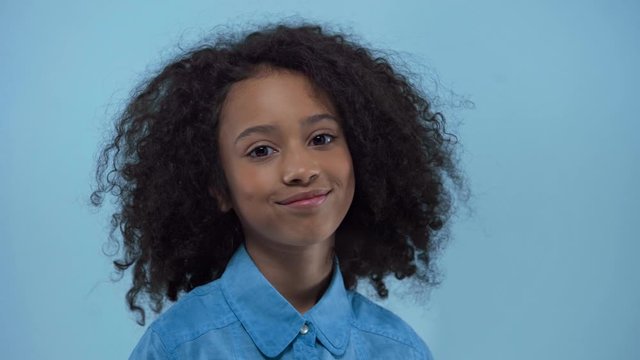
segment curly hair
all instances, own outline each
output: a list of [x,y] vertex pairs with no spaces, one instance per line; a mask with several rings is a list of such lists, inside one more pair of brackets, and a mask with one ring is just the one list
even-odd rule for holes
[[[352,205],[336,233],[335,250],[346,287],[354,290],[359,279],[368,279],[381,299],[389,295],[384,279],[391,274],[400,279],[414,276],[427,286],[437,283],[434,258],[446,239],[443,229],[453,210],[454,191],[450,184],[460,184],[462,178],[455,158],[457,138],[446,132],[443,115],[433,111],[428,98],[385,58],[351,40],[343,33],[331,33],[317,25],[309,24],[290,25],[281,23],[267,26],[251,32],[222,35],[184,54],[166,66],[136,91],[116,122],[115,132],[100,153],[96,171],[97,184],[91,195],[92,204],[100,207],[106,194],[116,196],[118,206],[111,218],[111,240],[122,246],[113,263],[120,275],[132,266],[132,285],[125,296],[130,310],[139,314],[138,324],[145,324],[145,304],[158,314],[166,301],[176,301],[181,294],[220,277],[233,253],[244,240],[239,220],[233,211],[222,212],[208,189],[216,189],[222,194],[230,193],[219,161],[218,132],[219,114],[226,95],[234,83],[251,77],[260,65],[303,73],[318,88],[327,93],[340,115],[353,161],[356,186]],[[122,236],[121,242],[115,235],[118,231]]]

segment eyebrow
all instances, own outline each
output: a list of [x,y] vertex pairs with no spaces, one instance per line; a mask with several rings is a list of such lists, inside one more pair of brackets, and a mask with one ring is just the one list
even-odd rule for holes
[[[249,136],[255,133],[263,134],[267,134],[272,133],[277,131],[277,127],[273,125],[258,125],[256,126],[250,127],[242,131],[235,140],[234,144],[237,144],[241,139]],[[302,120],[301,127],[308,127],[318,122],[325,120],[330,120],[338,122],[338,119],[334,116],[325,112],[320,114],[315,114],[305,118]]]

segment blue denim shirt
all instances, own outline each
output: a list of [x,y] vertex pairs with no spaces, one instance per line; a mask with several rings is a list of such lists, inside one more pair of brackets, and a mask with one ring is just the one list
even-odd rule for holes
[[266,279],[253,262],[244,246],[240,246],[230,261],[222,277],[212,282],[196,288],[184,296],[150,325],[131,355],[130,359],[256,359],[267,358],[290,359],[432,359],[428,348],[415,332],[400,318],[355,292],[346,290],[336,260],[330,285],[318,303],[304,314],[300,314]]

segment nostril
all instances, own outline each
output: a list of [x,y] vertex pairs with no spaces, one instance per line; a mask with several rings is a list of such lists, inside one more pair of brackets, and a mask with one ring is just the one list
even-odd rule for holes
[[287,174],[283,177],[283,181],[288,184],[299,184],[310,183],[316,180],[319,175],[319,171],[315,170],[309,170],[301,169]]

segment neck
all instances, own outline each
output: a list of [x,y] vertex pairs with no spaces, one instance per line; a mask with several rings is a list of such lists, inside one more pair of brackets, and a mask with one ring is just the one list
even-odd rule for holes
[[311,309],[320,298],[328,286],[331,279],[333,263],[333,241],[327,241],[307,246],[290,246],[250,240],[248,237],[245,242],[247,250],[253,260],[260,271],[271,284],[298,312],[302,314]]

